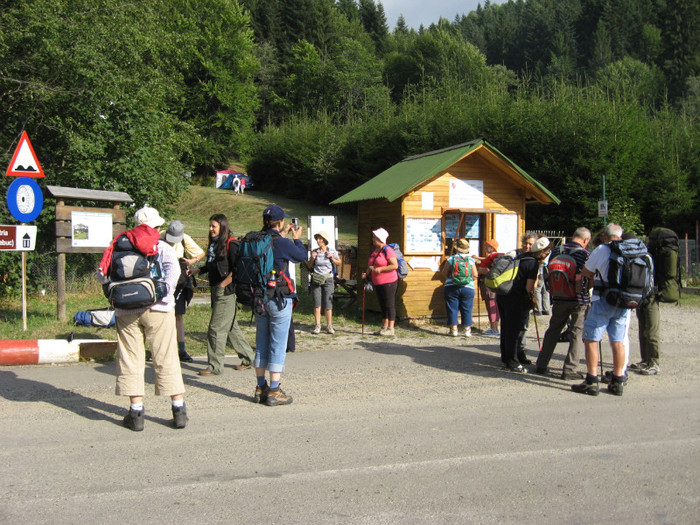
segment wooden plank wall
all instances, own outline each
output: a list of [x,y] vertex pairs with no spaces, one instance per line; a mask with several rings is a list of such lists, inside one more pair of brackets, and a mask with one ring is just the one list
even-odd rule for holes
[[[481,246],[480,253],[484,253],[482,242],[494,236],[494,213],[515,213],[519,214],[518,235],[523,234],[525,221],[525,196],[523,188],[516,186],[499,170],[479,156],[478,151],[404,196],[399,202],[375,201],[361,202],[358,211],[358,273],[364,272],[370,251],[371,230],[381,226],[390,232],[389,242],[398,242],[404,249],[405,218],[441,218],[444,209],[449,208],[449,186],[451,179],[482,180],[484,184],[484,202]],[[408,276],[400,283],[397,295],[397,314],[400,318],[445,317],[443,282],[438,273],[428,269],[417,269],[409,272]],[[433,210],[422,210],[421,195],[424,191],[433,193],[434,205]],[[373,294],[367,294],[367,308],[379,311]],[[478,309],[475,302],[474,309],[475,317]],[[481,301],[478,292],[475,301]],[[486,315],[482,303],[481,312]]]

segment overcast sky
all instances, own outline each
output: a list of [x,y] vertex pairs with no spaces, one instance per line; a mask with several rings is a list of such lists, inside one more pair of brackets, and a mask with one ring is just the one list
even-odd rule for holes
[[[421,24],[426,28],[432,23],[436,23],[441,16],[453,22],[455,15],[467,14],[476,9],[478,4],[484,5],[484,0],[380,0],[384,8],[390,32],[395,28],[398,17],[402,14],[408,27],[419,28]],[[507,0],[491,0],[491,4],[500,4]]]

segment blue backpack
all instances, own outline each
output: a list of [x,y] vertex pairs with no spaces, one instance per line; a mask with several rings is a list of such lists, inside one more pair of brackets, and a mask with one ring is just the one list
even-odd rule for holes
[[[404,279],[408,274],[409,270],[409,266],[404,258],[403,254],[399,247],[398,243],[389,243],[381,250],[385,253],[386,247],[391,247],[395,251],[397,260],[398,266],[397,272],[400,279]],[[384,255],[386,256],[386,252]]]

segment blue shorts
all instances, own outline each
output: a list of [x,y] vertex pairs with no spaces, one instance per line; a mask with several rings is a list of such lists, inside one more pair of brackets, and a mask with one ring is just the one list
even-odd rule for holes
[[583,340],[593,341],[597,342],[601,340],[604,333],[607,330],[610,342],[624,342],[627,330],[627,321],[630,310],[616,307],[608,304],[606,300],[602,299],[592,302],[588,313],[585,318],[582,335]]

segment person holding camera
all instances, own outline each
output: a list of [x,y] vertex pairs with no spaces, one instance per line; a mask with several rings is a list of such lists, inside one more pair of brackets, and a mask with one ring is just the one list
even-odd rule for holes
[[[301,240],[302,228],[295,223],[285,224],[285,218],[289,216],[278,205],[271,205],[263,211],[263,231],[272,235],[272,247],[277,291],[283,282],[284,294],[264,297],[264,308],[262,312],[255,311],[256,331],[256,353],[254,363],[257,380],[254,401],[271,406],[290,404],[293,400],[280,387],[281,374],[284,370],[289,332],[293,309],[293,305],[297,300],[295,287],[289,272],[289,265],[306,261],[307,250]],[[266,381],[266,372],[269,373],[270,384]],[[291,231],[292,239],[285,238]]]
[[321,307],[325,310],[326,330],[330,335],[335,333],[332,323],[332,298],[335,286],[333,274],[333,265],[337,265],[341,262],[336,251],[331,249],[328,244],[328,234],[324,231],[320,231],[313,236],[319,246],[312,251],[310,260],[306,263],[311,272],[311,292],[313,297],[315,326],[312,333],[319,334],[321,330]]

